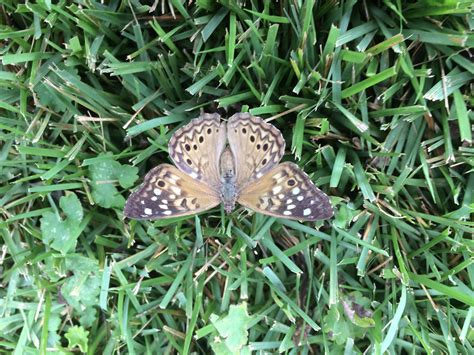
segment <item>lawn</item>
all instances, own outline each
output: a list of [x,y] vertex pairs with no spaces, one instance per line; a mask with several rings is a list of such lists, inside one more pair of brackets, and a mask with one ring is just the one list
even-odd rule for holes
[[[474,295],[473,234],[474,153],[473,138],[474,18],[468,0],[418,1],[386,0],[284,0],[276,1],[194,0],[142,1],[43,0],[29,1],[0,0],[0,352],[19,354],[85,353],[92,354],[193,354],[423,353],[473,354]],[[221,206],[195,216],[149,221],[128,220],[122,215],[125,200],[154,165],[169,163],[168,142],[173,132],[204,112],[218,112],[224,119],[239,111],[268,119],[284,134],[287,150],[283,160],[297,163],[330,198],[336,214],[327,221],[301,222],[265,216],[241,207],[227,216]]]

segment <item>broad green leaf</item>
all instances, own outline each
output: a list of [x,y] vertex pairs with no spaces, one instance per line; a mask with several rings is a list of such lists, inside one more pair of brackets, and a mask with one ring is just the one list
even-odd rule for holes
[[329,310],[326,315],[323,322],[322,328],[324,332],[328,335],[330,339],[341,345],[345,343],[346,339],[353,337],[351,330],[351,326],[349,322],[344,318],[339,309],[338,305],[333,305]]
[[130,188],[138,178],[138,168],[127,165],[122,165],[113,159],[111,154],[102,154],[97,157],[99,158],[110,157],[109,159],[101,159],[89,165],[89,171],[91,179],[92,195],[95,202],[100,206],[106,208],[114,208],[112,207],[122,208],[125,202],[124,198],[119,192],[116,186],[118,185],[124,188]]
[[370,300],[357,291],[341,296],[341,302],[331,307],[324,319],[323,327],[323,331],[329,335],[332,340],[341,345],[345,343],[348,338],[354,339],[361,338],[366,334],[366,329],[376,326],[373,317],[373,313],[370,309]]
[[373,313],[370,309],[370,299],[362,295],[359,291],[355,291],[343,297],[342,304],[346,315],[353,324],[360,327],[365,328],[374,326],[374,321],[372,317]]
[[248,330],[249,323],[252,318],[248,315],[246,302],[239,305],[231,305],[228,314],[225,316],[219,318],[216,314],[211,315],[210,320],[218,333],[211,344],[214,351],[218,354],[240,354],[241,352],[245,353],[249,350],[244,350],[248,341]]
[[68,329],[65,336],[68,340],[68,347],[71,349],[78,347],[82,353],[87,353],[88,349],[88,341],[89,331],[85,330],[82,326],[73,326]]
[[41,233],[43,242],[49,245],[54,249],[61,252],[63,255],[75,249],[77,241],[81,231],[80,225],[83,218],[83,208],[77,196],[73,193],[69,193],[69,194],[60,198],[60,206],[66,218],[61,218],[57,213],[51,212],[46,212],[41,219]]
[[72,276],[68,277],[61,287],[61,292],[64,298],[68,303],[80,317],[81,324],[88,328],[92,324],[96,317],[96,311],[95,307],[98,303],[98,299],[100,292],[101,279],[102,275],[97,262],[89,258],[79,255],[72,255],[67,257],[66,262],[66,269],[72,273]]

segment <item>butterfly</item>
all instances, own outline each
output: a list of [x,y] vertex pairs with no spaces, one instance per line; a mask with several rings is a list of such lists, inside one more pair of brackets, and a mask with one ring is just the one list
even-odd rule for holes
[[168,164],[162,164],[154,168],[145,176],[143,184],[129,196],[124,209],[124,215],[129,218],[138,219],[158,219],[192,215],[212,208],[222,203],[226,212],[230,213],[238,203],[246,207],[266,215],[304,221],[310,221],[328,219],[333,215],[333,209],[327,195],[317,188],[306,174],[296,164],[289,162],[279,163],[285,152],[285,141],[280,131],[271,124],[248,113],[236,113],[225,123],[218,114],[204,114],[177,130],[172,136],[169,142],[169,155],[175,166]]

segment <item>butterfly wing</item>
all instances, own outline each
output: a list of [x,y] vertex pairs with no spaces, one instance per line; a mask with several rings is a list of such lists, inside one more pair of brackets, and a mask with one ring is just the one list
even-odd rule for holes
[[307,175],[295,163],[285,162],[277,166],[267,173],[260,179],[244,188],[241,192],[237,200],[242,205],[264,214],[283,218],[299,220],[321,220],[330,218],[333,214],[333,209],[330,203],[328,196],[316,187]]
[[260,178],[267,172],[279,163],[284,153],[285,146],[285,142],[280,131],[272,125],[259,118],[246,113],[237,113],[230,118],[227,125],[227,138],[234,158],[236,170],[236,185],[239,190],[251,182]]
[[212,187],[217,187],[220,183],[219,159],[226,144],[226,135],[225,124],[220,122],[220,116],[217,114],[204,114],[197,118],[192,120],[186,125],[177,130],[171,138],[168,146],[170,157],[178,169],[195,179],[203,182]]
[[220,203],[220,198],[218,193],[207,185],[200,182],[192,178],[171,165],[167,164],[161,164],[153,169],[146,175],[143,183],[138,190],[131,194],[127,200],[124,210],[124,215],[129,218],[138,219],[150,219],[167,218],[190,215],[198,213],[214,207]]

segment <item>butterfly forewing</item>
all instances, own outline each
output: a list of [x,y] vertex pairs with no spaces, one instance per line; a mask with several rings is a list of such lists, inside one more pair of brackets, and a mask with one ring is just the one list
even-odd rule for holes
[[290,219],[301,220],[320,220],[330,218],[333,214],[333,209],[330,203],[328,196],[318,189],[304,172],[294,163],[285,162],[277,166],[267,173],[260,179],[244,188],[241,192],[238,201],[240,204],[264,214]]
[[221,202],[217,191],[183,173],[173,166],[168,164],[162,164],[150,171],[146,176],[142,185],[128,199],[124,211],[126,217],[137,219],[147,219],[166,218],[182,216],[194,214],[211,208],[217,205]]
[[203,182],[208,185],[217,187],[220,182],[219,160],[226,143],[226,135],[225,124],[220,122],[220,116],[217,114],[204,114],[198,118],[192,120],[186,125],[176,131],[171,138],[168,146],[170,157],[178,169],[195,179]]
[[263,121],[261,118],[253,116],[247,113],[237,113],[230,118],[227,127],[227,138],[235,160],[236,174],[236,185],[239,190],[251,182],[260,178],[268,171],[278,164],[284,154],[285,142],[279,130],[272,125]]

